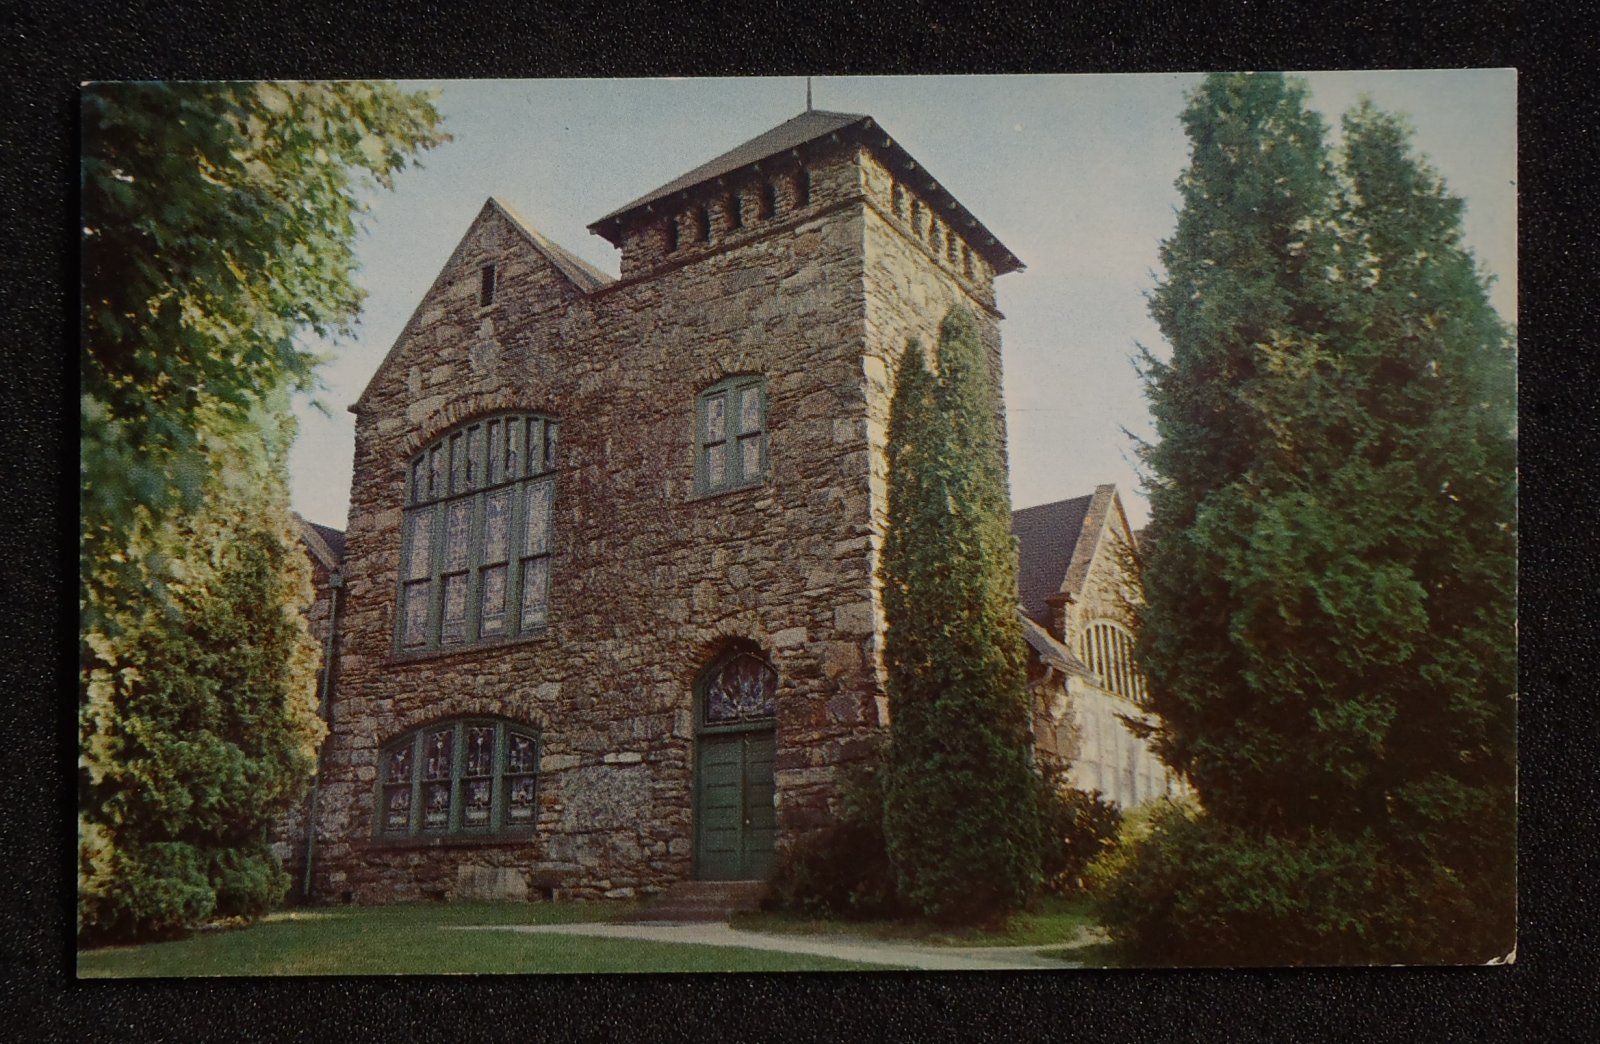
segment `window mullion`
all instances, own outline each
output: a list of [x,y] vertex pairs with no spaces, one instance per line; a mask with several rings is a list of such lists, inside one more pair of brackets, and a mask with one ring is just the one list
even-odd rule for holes
[[426,646],[436,648],[442,646],[442,629],[444,590],[444,544],[447,531],[446,518],[448,511],[448,500],[438,500],[432,510],[429,521],[432,531],[430,542],[430,603]]
[[495,749],[492,771],[490,829],[492,833],[501,833],[505,828],[506,775],[509,738],[504,722],[495,722]]
[[418,729],[412,740],[412,797],[410,807],[408,834],[415,835],[420,832],[422,800],[422,764],[423,730]]
[[465,744],[466,722],[457,722],[452,727],[452,750],[450,792],[450,802],[445,831],[447,835],[459,833],[462,828],[462,812],[463,800],[462,796],[465,753]]
[[487,490],[482,490],[474,496],[468,535],[466,611],[466,643],[470,644],[481,640],[481,605],[482,561],[484,549],[483,530],[485,523]]

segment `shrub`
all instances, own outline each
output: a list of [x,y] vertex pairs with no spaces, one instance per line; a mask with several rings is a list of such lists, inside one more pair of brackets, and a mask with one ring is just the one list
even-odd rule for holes
[[1044,890],[1063,895],[1082,890],[1084,874],[1091,861],[1114,844],[1123,816],[1117,806],[1105,800],[1098,791],[1087,791],[1066,785],[1064,767],[1055,760],[1041,761],[1038,779],[1038,801],[1042,836],[1041,863]]
[[1480,962],[1503,954],[1475,949],[1472,935],[1452,933],[1447,926],[1469,922],[1471,901],[1461,882],[1448,873],[1410,868],[1370,833],[1349,837],[1315,829],[1293,834],[1252,834],[1207,815],[1192,805],[1161,801],[1128,815],[1116,845],[1093,863],[1088,872],[1090,889],[1106,931],[1138,962],[1167,965],[1321,965],[1430,961]]
[[775,867],[769,905],[812,916],[834,916],[859,920],[894,915],[901,911],[895,887],[895,875],[887,857],[883,829],[883,780],[876,758],[850,775],[843,786],[842,807],[837,821],[787,850]]

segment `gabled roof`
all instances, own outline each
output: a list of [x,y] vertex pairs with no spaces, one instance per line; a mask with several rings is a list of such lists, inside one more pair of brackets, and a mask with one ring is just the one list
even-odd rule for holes
[[490,197],[486,205],[498,209],[507,219],[530,243],[543,256],[569,280],[581,290],[589,292],[614,282],[614,278],[555,243],[536,230],[513,208],[494,197]]
[[1080,537],[1093,498],[1093,494],[1013,511],[1012,516],[1012,533],[1018,538],[1020,555],[1018,577],[1019,599],[1026,617],[1048,628],[1051,622],[1050,597],[1060,592]]
[[588,226],[591,231],[620,246],[623,220],[666,199],[782,154],[803,148],[820,140],[857,142],[873,150],[888,167],[940,214],[1001,274],[1022,269],[1025,265],[901,147],[869,115],[809,110],[751,139],[609,213]]
[[442,283],[474,232],[490,213],[500,214],[523,238],[526,242],[578,291],[585,294],[615,282],[614,278],[551,241],[535,229],[513,209],[494,197],[489,197],[476,215],[427,290],[414,308],[411,315],[356,401],[349,409],[358,413],[368,393],[372,389],[412,330],[416,320]]
[[337,571],[342,563],[346,545],[344,532],[330,527],[309,522],[295,512],[293,516],[299,527],[301,540],[315,557],[320,560],[325,568],[331,571]]

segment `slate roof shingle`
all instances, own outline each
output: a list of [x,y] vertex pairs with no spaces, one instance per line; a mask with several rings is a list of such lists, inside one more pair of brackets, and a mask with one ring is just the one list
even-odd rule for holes
[[1046,599],[1059,592],[1066,575],[1092,499],[1093,494],[1018,510],[1012,513],[1012,533],[1018,538],[1020,546],[1018,578],[1019,600],[1027,617],[1049,628],[1052,614]]
[[342,563],[345,553],[346,542],[344,532],[333,528],[315,523],[307,522],[308,526],[321,538],[338,561]]
[[603,216],[588,226],[589,230],[620,246],[622,218],[652,204],[712,180],[831,135],[853,135],[879,155],[922,196],[925,201],[966,237],[974,249],[988,260],[997,275],[1024,269],[1023,263],[898,144],[869,115],[809,110],[751,139]]

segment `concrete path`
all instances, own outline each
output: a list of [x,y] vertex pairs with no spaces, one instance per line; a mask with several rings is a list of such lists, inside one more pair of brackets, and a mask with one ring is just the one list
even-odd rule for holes
[[501,931],[598,937],[739,948],[810,955],[903,969],[965,971],[1071,969],[1075,964],[1042,955],[1035,951],[1062,946],[1059,942],[1048,947],[942,947],[850,937],[820,937],[739,930],[724,923],[636,924],[589,923],[540,926],[464,926],[450,930]]

